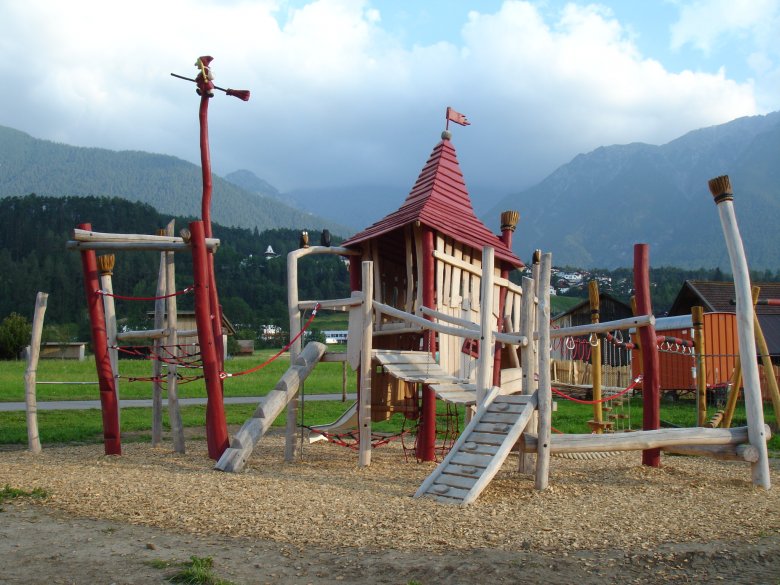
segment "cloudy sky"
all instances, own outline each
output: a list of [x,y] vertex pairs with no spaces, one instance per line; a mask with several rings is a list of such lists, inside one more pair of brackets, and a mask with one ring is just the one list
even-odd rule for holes
[[171,78],[170,72],[195,76],[194,59],[211,54],[217,86],[252,90],[249,103],[219,93],[210,104],[211,147],[215,173],[224,174],[244,167],[282,189],[363,184],[392,184],[410,187],[444,127],[447,105],[467,115],[472,125],[453,128],[454,141],[468,186],[514,193],[538,181],[577,154],[604,145],[641,141],[659,145],[696,128],[780,109],[780,0],[608,0],[598,3],[533,0],[135,0],[129,3],[100,0],[0,0],[3,90],[0,94],[0,123],[42,138],[74,145],[159,152],[198,163],[197,120],[198,98],[191,83]]

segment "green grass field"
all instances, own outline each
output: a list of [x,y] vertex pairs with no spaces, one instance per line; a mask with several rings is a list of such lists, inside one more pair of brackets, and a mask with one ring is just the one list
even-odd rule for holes
[[[305,382],[301,424],[310,425],[327,423],[339,417],[350,404],[341,401],[342,385],[342,363],[320,363]],[[60,410],[38,412],[40,436],[44,444],[68,442],[98,442],[102,440],[102,419],[99,409],[82,411]],[[224,386],[225,396],[262,396],[269,392],[289,366],[289,359],[286,354],[256,373],[226,379]],[[88,359],[82,362],[66,360],[42,360],[37,371],[38,381],[96,381],[94,360]],[[151,382],[131,382],[126,379],[151,375],[151,363],[143,360],[120,360],[119,396],[126,399],[151,399]],[[553,425],[557,430],[568,433],[589,433],[587,422],[592,416],[592,406],[579,404],[556,397],[557,409],[553,416]],[[7,361],[0,363],[0,401],[24,402],[24,361]],[[66,400],[98,400],[98,385],[41,385],[37,386],[37,401]],[[121,430],[134,440],[149,440],[151,433],[151,408],[122,408]],[[25,412],[0,412],[0,444],[25,444],[27,440]],[[664,401],[661,406],[661,420],[677,426],[694,426],[697,417],[693,400],[681,400],[673,403]],[[248,369],[264,362],[277,352],[263,349],[252,356],[230,359],[225,364],[226,371],[235,373]],[[240,425],[255,411],[256,404],[229,405],[224,406],[228,424]],[[642,429],[642,397],[636,397],[622,407],[622,412],[631,415],[625,423],[625,428]],[[203,427],[205,419],[205,406],[185,406],[180,410],[185,427]],[[180,385],[179,397],[206,397],[203,380]],[[375,431],[397,432],[404,421],[397,415],[389,421],[374,424]],[[746,425],[744,405],[739,403],[732,426]],[[334,401],[305,401],[305,394],[334,394]],[[347,368],[347,392],[355,393],[356,374]],[[768,425],[777,423],[769,403],[765,408],[765,417]],[[771,450],[780,450],[780,437],[773,437],[768,444]],[[284,415],[275,420],[274,426],[284,425]],[[164,427],[168,428],[167,413],[164,413]],[[459,414],[462,428],[464,418],[462,408]],[[444,405],[439,405],[440,414],[444,412]]]

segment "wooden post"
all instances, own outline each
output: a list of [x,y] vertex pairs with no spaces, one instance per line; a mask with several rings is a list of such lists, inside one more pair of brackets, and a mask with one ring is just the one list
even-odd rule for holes
[[[509,210],[501,213],[500,218],[501,225],[500,228],[501,234],[500,239],[510,251],[511,250],[513,234],[519,220],[519,211]],[[502,347],[500,344],[495,350],[493,367],[492,386],[501,386],[501,361]],[[504,313],[508,291],[506,287],[501,287],[499,293],[499,308],[497,320],[497,331],[504,331]],[[502,279],[508,280],[510,271],[507,267],[508,263],[502,262],[502,267],[500,275]],[[510,347],[510,351],[516,351]]]
[[108,293],[103,296],[103,304],[106,321],[106,331],[108,347],[108,352],[111,364],[118,408],[117,414],[121,428],[121,406],[119,392],[119,378],[117,330],[116,313],[113,291],[112,277],[115,264],[115,254],[104,254],[96,258],[100,274],[101,289]]
[[700,306],[694,306],[692,309],[692,319],[696,357],[697,402],[697,426],[705,426],[707,419],[707,400],[706,391],[707,387],[706,376],[705,341],[703,327],[704,309]]
[[[293,250],[287,255],[288,299],[288,310],[290,339],[294,338],[300,333],[302,326],[299,306],[298,283],[298,255]],[[297,452],[298,445],[296,440],[297,432],[299,404],[299,390],[296,388],[296,394],[288,401],[286,409],[285,442],[284,458],[285,462],[290,463],[294,462]],[[289,348],[290,364],[294,364],[302,348],[302,339],[298,338]]]
[[[529,339],[528,345],[520,348],[521,356],[522,380],[523,394],[530,395],[536,391],[536,368],[534,348],[535,314],[536,305],[535,286],[533,279],[523,276],[522,283],[523,292],[521,312],[521,334]],[[519,464],[519,472],[529,474],[534,472],[534,458],[533,454],[520,449]],[[527,432],[537,433],[537,418],[535,413],[527,428]]]
[[[152,400],[152,447],[158,447],[162,440],[162,363],[161,359],[163,342],[161,338],[155,338],[153,342],[153,351],[156,358],[152,360],[153,371]],[[161,330],[164,326],[166,303],[164,297],[167,288],[166,265],[166,252],[161,252],[159,265],[154,307],[154,328]],[[156,235],[165,235],[166,229],[159,229]]]
[[[84,279],[84,287],[90,319],[92,341],[99,383],[104,437],[104,451],[106,455],[121,455],[121,442],[119,422],[118,404],[116,396],[115,382],[108,349],[105,314],[101,297],[98,293],[99,287],[99,281],[96,257],[94,250],[84,250],[80,252]],[[79,224],[80,229],[91,231],[91,223]]]
[[212,319],[217,317],[210,306],[208,258],[202,221],[195,221],[190,224],[195,300],[195,309],[199,343],[208,398],[206,413],[206,431],[209,457],[217,461],[229,444],[220,377],[220,370],[214,338],[214,330],[212,326]]
[[[174,252],[169,251],[165,253],[165,286],[166,294],[170,295],[166,300],[167,324],[167,332],[166,343],[170,352],[178,357],[179,353],[176,348],[178,344],[177,297],[173,294],[176,290],[175,279],[175,269]],[[178,389],[177,366],[174,359],[168,363],[167,372],[167,387],[169,422],[174,451],[178,453],[185,453],[185,447],[184,432],[178,400]],[[174,231],[174,219],[166,227],[166,235],[173,236]]]
[[772,401],[775,418],[775,427],[780,424],[780,393],[772,364],[768,346],[755,310],[755,306],[760,293],[760,287],[752,286],[754,309],[754,327],[756,343],[760,355],[766,381],[766,385]]
[[551,266],[551,253],[546,253],[542,255],[540,270],[540,288],[541,292],[537,314],[537,329],[539,333],[538,347],[539,363],[539,384],[537,393],[538,415],[538,434],[537,457],[535,484],[536,490],[543,490],[548,487],[549,475],[551,432],[552,398],[550,372],[550,292]]
[[[593,409],[594,417],[592,421],[588,421],[591,431],[601,435],[605,429],[612,425],[603,421],[603,411],[601,402],[602,394],[601,390],[602,382],[602,372],[601,339],[595,332],[590,335],[595,337],[597,342],[594,344],[589,340],[591,347],[591,374]],[[589,297],[591,317],[591,324],[597,324],[600,320],[600,303],[598,283],[594,280],[589,282]]]
[[372,393],[372,328],[373,306],[373,262],[365,261],[362,264],[362,277],[364,301],[362,307],[363,329],[360,368],[360,380],[358,418],[359,430],[359,466],[364,467],[370,465],[371,459],[372,415],[371,411]]
[[759,376],[755,348],[754,313],[748,268],[733,206],[733,192],[728,176],[721,176],[709,181],[708,185],[717,206],[729,254],[734,279],[739,346],[745,387],[745,402],[749,441],[759,452],[759,460],[751,465],[753,484],[767,489],[771,487]]
[[[423,385],[422,392],[422,410],[417,439],[416,458],[420,461],[435,461],[436,424],[436,399],[434,391],[427,385]],[[422,303],[426,307],[436,309],[435,296],[435,290],[437,285],[435,277],[434,248],[434,231],[429,227],[424,225],[421,233],[422,241],[422,257],[419,261],[422,274],[422,284],[418,283],[418,288],[421,289]],[[424,333],[425,338],[425,348],[432,356],[436,357],[436,333],[431,330]],[[425,317],[429,320],[433,320],[430,316]]]
[[28,439],[28,450],[36,455],[41,452],[41,446],[38,428],[36,386],[37,367],[39,359],[42,330],[45,312],[47,305],[48,293],[38,292],[36,296],[36,301],[32,325],[31,340],[28,356],[27,368],[24,376],[25,384],[26,415]]
[[476,394],[476,405],[478,409],[483,404],[491,385],[492,380],[493,352],[495,348],[495,339],[493,333],[493,314],[492,310],[493,304],[494,268],[494,249],[490,247],[483,247],[482,254],[482,270],[480,300],[481,309],[480,310],[481,332],[477,365]]
[[[659,365],[655,328],[651,323],[639,330],[643,368],[643,430],[655,430],[660,428],[660,388]],[[650,294],[649,263],[649,246],[645,244],[635,244],[634,249],[634,286],[636,293],[636,304],[638,313],[644,315],[652,315],[652,306]],[[654,467],[660,467],[660,449],[649,449],[642,452],[642,464]]]

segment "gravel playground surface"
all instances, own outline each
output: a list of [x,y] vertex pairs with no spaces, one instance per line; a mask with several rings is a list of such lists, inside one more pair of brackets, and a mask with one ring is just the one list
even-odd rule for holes
[[592,461],[552,460],[549,490],[534,492],[532,478],[516,473],[517,458],[511,456],[495,480],[475,503],[463,509],[410,497],[434,466],[405,460],[399,444],[374,450],[371,467],[359,470],[355,452],[329,444],[304,445],[303,458],[292,464],[283,464],[283,438],[275,434],[263,439],[244,472],[236,475],[213,471],[203,440],[188,440],[186,456],[140,443],[125,443],[123,457],[104,457],[101,445],[47,447],[39,457],[18,449],[0,451],[0,484],[29,491],[41,487],[50,495],[42,502],[23,498],[6,503],[0,517],[0,583],[162,583],[173,570],[172,566],[193,556],[213,558],[216,574],[235,583],[374,583],[431,585],[437,583],[710,583],[780,583],[780,473],[772,460],[772,491],[752,487],[749,464],[664,455],[662,469],[642,468],[638,452]]

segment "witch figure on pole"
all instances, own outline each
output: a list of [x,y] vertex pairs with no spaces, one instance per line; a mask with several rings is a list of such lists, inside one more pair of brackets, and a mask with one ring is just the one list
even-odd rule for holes
[[217,461],[229,444],[223,401],[222,373],[224,358],[224,348],[222,334],[222,316],[216,286],[213,253],[205,248],[205,238],[212,237],[211,215],[212,179],[208,133],[208,111],[209,101],[216,89],[245,101],[249,99],[250,91],[226,89],[214,85],[210,64],[213,59],[210,55],[197,58],[195,65],[199,71],[194,79],[171,73],[172,76],[194,82],[200,99],[199,115],[202,182],[201,220],[190,224],[195,286],[195,308],[199,342],[208,397],[206,416],[206,431],[209,456]]

